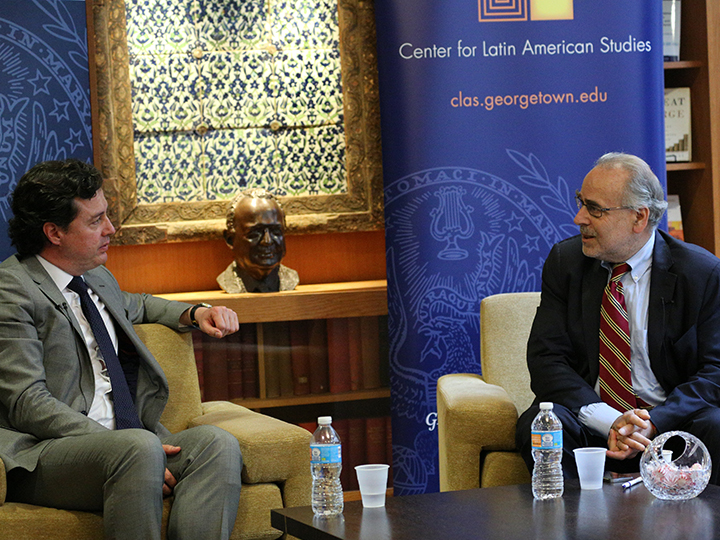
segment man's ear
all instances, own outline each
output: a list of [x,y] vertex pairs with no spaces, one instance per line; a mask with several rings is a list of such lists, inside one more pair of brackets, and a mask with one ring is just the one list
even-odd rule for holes
[[634,232],[639,233],[645,231],[648,225],[649,217],[649,210],[646,206],[636,210],[635,221],[633,227]]
[[233,246],[234,234],[229,231],[225,230],[223,234],[225,241],[228,246],[232,248]]
[[55,224],[50,222],[46,222],[43,226],[43,231],[46,237],[51,244],[55,245],[59,245],[61,241],[64,231],[59,227]]

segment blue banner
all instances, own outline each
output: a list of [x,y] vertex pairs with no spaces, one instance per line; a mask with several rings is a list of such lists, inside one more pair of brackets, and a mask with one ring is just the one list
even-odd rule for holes
[[479,303],[485,296],[502,292],[539,290],[541,268],[552,244],[579,231],[572,221],[577,210],[573,196],[598,157],[609,151],[624,151],[644,158],[663,182],[665,178],[661,2],[538,0],[390,0],[376,3],[385,198],[393,431],[394,488],[396,496],[437,490],[436,383],[438,376],[454,372],[479,372]]
[[3,2],[0,8],[0,261],[14,252],[7,237],[7,222],[11,216],[9,196],[21,176],[36,163],[45,160],[72,157],[86,161],[92,160],[91,116],[89,86],[86,8],[84,0],[15,0]]

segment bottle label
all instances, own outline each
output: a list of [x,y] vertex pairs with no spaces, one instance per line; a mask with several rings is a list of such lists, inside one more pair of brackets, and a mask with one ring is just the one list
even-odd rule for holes
[[532,447],[542,449],[563,449],[562,429],[557,431],[531,431]]
[[311,458],[311,462],[319,464],[322,463],[342,463],[341,452],[341,444],[329,445],[326,444],[322,445],[316,445],[310,444]]

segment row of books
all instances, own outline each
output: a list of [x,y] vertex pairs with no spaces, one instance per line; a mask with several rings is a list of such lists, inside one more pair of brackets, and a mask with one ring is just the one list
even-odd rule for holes
[[[337,432],[342,444],[342,455],[343,465],[341,473],[341,481],[344,491],[353,491],[359,489],[356,473],[354,467],[358,465],[373,463],[390,464],[391,468],[388,480],[388,487],[392,487],[392,457],[391,420],[388,415],[387,417],[380,417],[341,419],[333,418],[333,427]],[[299,425],[313,433],[317,427],[317,422],[299,423]]]
[[[243,324],[238,332],[220,340],[195,332],[195,353],[204,401],[250,398],[259,398],[261,386],[267,398],[327,393],[340,393],[388,386],[387,318],[383,316],[292,321],[257,324]],[[259,361],[264,369],[260,370]],[[259,376],[262,371],[264,379]]]

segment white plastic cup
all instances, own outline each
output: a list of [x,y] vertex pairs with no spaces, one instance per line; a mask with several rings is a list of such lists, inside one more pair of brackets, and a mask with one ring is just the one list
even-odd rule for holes
[[598,447],[574,448],[574,452],[580,483],[581,490],[592,490],[601,489],[603,485],[604,468],[606,453],[606,449]]
[[385,503],[389,465],[385,464],[368,464],[364,465],[355,466],[357,476],[363,505],[364,508],[372,508],[383,507]]

